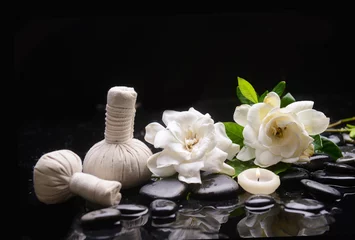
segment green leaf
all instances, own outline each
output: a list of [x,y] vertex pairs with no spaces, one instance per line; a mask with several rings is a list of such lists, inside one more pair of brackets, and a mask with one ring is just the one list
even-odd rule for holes
[[327,138],[323,136],[320,136],[322,143],[322,148],[315,150],[316,153],[323,153],[327,154],[332,157],[332,158],[337,159],[343,156],[341,151],[337,145],[333,142]]
[[353,139],[355,139],[355,128],[352,128],[352,129],[349,134],[349,136]]
[[243,135],[243,131],[244,127],[243,127],[238,124],[234,122],[223,122],[223,124],[224,124],[227,136],[231,139],[232,142],[240,145],[240,147],[242,147],[244,146],[243,139],[244,141]]
[[190,198],[191,192],[188,192],[187,196],[186,194],[186,200],[189,200]]
[[258,97],[256,92],[254,88],[249,82],[242,78],[238,77],[238,85],[243,96],[254,103],[257,103],[258,101]]
[[[236,177],[242,172],[250,168],[260,168],[260,167],[254,164],[252,160],[248,161],[241,161],[235,158],[235,159],[226,162],[226,163],[235,169],[235,174],[231,177],[235,178]],[[292,166],[290,165],[292,164],[280,162],[278,163],[267,168],[265,168],[275,173],[276,174],[278,174],[285,171]]]
[[274,87],[272,91],[276,93],[281,97],[285,89],[286,83],[285,81],[282,81],[280,82]]
[[241,161],[237,159],[234,159],[230,161],[225,162],[229,165],[235,169],[235,174],[231,177],[233,178],[237,177],[241,172],[250,168],[257,168],[258,166],[254,164],[252,160],[248,161]]
[[350,129],[351,129],[355,128],[355,125],[347,124],[346,123],[346,127]]
[[269,92],[268,91],[267,89],[259,98],[259,102],[263,102],[264,99]]
[[322,140],[319,134],[317,135],[312,136],[312,137],[314,140],[313,144],[314,146],[314,150],[319,150],[323,148]]
[[241,103],[243,104],[247,104],[252,105],[253,103],[253,102],[244,97],[240,90],[239,86],[237,86],[236,91],[237,96]]
[[292,164],[288,163],[280,162],[267,168],[269,170],[275,173],[276,174],[278,174],[285,171],[292,166],[290,165]]
[[286,94],[286,95],[282,97],[281,102],[281,107],[285,107],[291,103],[295,102],[295,98],[289,93]]

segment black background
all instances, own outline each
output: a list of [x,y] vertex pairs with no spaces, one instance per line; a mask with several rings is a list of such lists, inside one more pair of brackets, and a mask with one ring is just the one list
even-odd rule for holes
[[[288,90],[295,96],[302,95],[313,97],[320,94],[330,102],[334,99],[342,104],[342,97],[353,106],[351,94],[353,47],[350,16],[323,13],[319,14],[304,13],[292,11],[273,13],[185,14],[166,16],[57,17],[16,17],[14,36],[14,56],[15,82],[20,89],[21,119],[17,130],[18,142],[18,166],[20,166],[22,203],[25,207],[24,228],[29,236],[37,236],[41,230],[37,222],[31,222],[34,218],[49,217],[44,211],[38,213],[35,207],[28,208],[28,180],[31,176],[31,168],[40,155],[55,149],[67,147],[77,150],[82,158],[86,150],[102,136],[98,136],[83,144],[84,137],[78,138],[79,134],[71,133],[75,127],[70,120],[78,124],[92,121],[100,108],[100,126],[95,128],[102,132],[102,107],[106,102],[106,95],[109,87],[121,85],[134,87],[138,94],[138,100],[146,113],[188,107],[203,100],[234,98],[238,104],[235,95],[237,76],[243,77],[253,84],[259,93],[269,90],[281,80],[286,80]],[[344,111],[335,104],[328,106],[319,104],[321,110],[329,114],[331,106],[336,113],[335,117],[350,117],[349,113]],[[64,223],[58,220],[63,212],[61,208],[54,210],[59,217],[52,222],[40,221],[48,231],[57,231],[53,224]],[[334,228],[340,233],[350,229],[351,222],[344,218]]]
[[107,91],[111,86],[120,85],[134,86],[139,95],[139,99],[148,109],[163,109],[192,104],[195,100],[234,96],[237,76],[243,77],[252,83],[260,93],[272,87],[281,80],[286,80],[289,89],[293,94],[322,92],[331,93],[351,93],[351,88],[347,87],[352,78],[351,70],[352,48],[350,16],[322,14],[314,15],[292,11],[274,13],[202,14],[183,14],[175,16],[130,16],[108,17],[43,17],[17,18],[14,42],[15,79],[23,91],[22,95],[26,102],[26,110],[30,115],[57,114],[59,110],[69,114],[80,111],[79,115],[87,113],[98,103],[105,104]]

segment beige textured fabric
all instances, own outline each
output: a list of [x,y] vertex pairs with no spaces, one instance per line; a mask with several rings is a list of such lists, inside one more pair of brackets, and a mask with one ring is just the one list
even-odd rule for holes
[[150,179],[151,173],[147,167],[147,160],[152,154],[149,148],[141,141],[133,138],[134,127],[135,107],[137,94],[133,88],[125,87],[114,87],[109,90],[107,95],[106,116],[105,139],[95,144],[86,154],[83,165],[83,172],[91,174],[103,179],[117,181],[121,183],[123,189],[134,187]]
[[41,202],[48,204],[52,204],[64,202],[74,195],[78,195],[88,200],[101,205],[110,206],[120,201],[121,195],[119,192],[121,188],[121,184],[118,182],[109,181],[97,178],[97,177],[82,173],[82,162],[79,156],[70,150],[59,150],[44,154],[37,162],[34,168],[34,174],[33,178],[34,182],[34,188],[36,195]]
[[97,203],[104,206],[111,206],[119,203],[121,199],[121,195],[120,191],[121,187],[121,183],[114,181],[103,180],[95,176],[85,173],[77,172],[71,177],[69,185],[70,191],[75,194],[79,195],[88,200],[94,203]]

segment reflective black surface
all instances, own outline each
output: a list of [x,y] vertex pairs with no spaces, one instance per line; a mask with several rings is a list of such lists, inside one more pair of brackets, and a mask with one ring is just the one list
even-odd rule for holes
[[[46,205],[39,202],[33,193],[32,170],[37,160],[45,153],[60,149],[70,149],[83,158],[92,145],[103,139],[106,95],[109,88],[116,85],[133,86],[138,93],[138,106],[135,124],[135,137],[143,141],[144,127],[152,121],[161,121],[161,115],[164,109],[185,110],[192,106],[203,113],[209,112],[215,121],[231,121],[235,107],[239,102],[235,96],[236,77],[241,76],[251,82],[259,93],[269,90],[281,80],[287,81],[287,90],[298,100],[315,100],[315,109],[322,111],[334,121],[354,115],[353,88],[349,86],[353,75],[352,59],[354,46],[352,36],[351,14],[309,13],[293,11],[273,13],[182,14],[168,16],[142,16],[42,17],[18,16],[15,21],[14,38],[14,60],[16,91],[11,100],[16,111],[17,135],[17,163],[20,186],[20,235],[25,239],[67,239],[81,213],[85,211],[86,204],[81,198],[74,198],[62,204]],[[227,217],[229,210],[216,209],[206,203],[206,209],[195,209],[191,206],[180,216],[176,216],[177,227],[187,224],[191,215],[198,214],[204,216],[203,238],[238,238],[237,224],[247,214],[238,207]],[[352,238],[355,233],[354,222],[355,211],[353,196],[348,196],[338,203],[341,213],[337,214],[329,229],[320,238],[326,235]],[[151,225],[150,219],[141,219],[148,222],[138,229],[123,231],[121,238],[134,239],[138,233],[145,239],[163,238],[170,236],[177,238],[184,232],[172,231]],[[127,203],[135,202],[139,188],[124,192],[122,202]],[[275,205],[274,216],[258,215],[258,218],[282,219],[288,216]],[[185,236],[197,237],[196,229],[185,229]],[[206,233],[206,230],[215,230],[220,226],[219,233]],[[214,219],[209,216],[215,212],[223,212]],[[291,197],[297,197],[300,193],[294,192]]]
[[[33,166],[42,154],[54,150],[67,148],[75,152],[83,159],[87,150],[96,142],[103,138],[104,122],[104,108],[99,104],[90,117],[72,115],[53,118],[36,118],[26,121],[18,130],[18,165],[20,172],[21,216],[20,227],[22,236],[26,239],[65,239],[71,237],[81,236],[79,231],[75,232],[75,223],[82,214],[88,210],[87,205],[83,199],[74,198],[65,203],[53,205],[47,205],[40,203],[33,192],[32,173]],[[242,228],[237,229],[238,223],[246,217],[251,218],[274,219],[269,221],[273,228],[284,218],[288,219],[295,214],[299,220],[305,214],[291,213],[285,213],[278,208],[278,204],[274,205],[273,217],[267,218],[269,215],[258,213],[252,213],[249,217],[242,206],[246,196],[242,194],[236,199],[231,202],[220,201],[216,203],[201,200],[197,203],[193,201],[179,202],[180,212],[173,221],[173,226],[168,227],[153,223],[151,218],[143,219],[147,223],[138,228],[141,239],[160,239],[168,236],[173,237],[181,236],[211,238],[236,238],[250,234],[250,229]],[[353,225],[355,218],[354,196],[347,196],[340,201],[328,206],[327,210],[329,215],[326,219],[326,226],[320,226],[314,230],[302,230],[304,235],[323,234],[319,236],[353,236],[355,232]],[[209,112],[216,121],[232,121],[232,115],[237,102],[235,99],[203,100],[192,106],[202,112]],[[334,121],[342,117],[349,116],[350,111],[344,111],[344,108],[336,108],[337,104],[353,107],[351,100],[343,102],[346,97],[337,101],[329,100],[326,96],[318,95],[315,109],[325,112]],[[145,125],[153,121],[161,121],[162,111],[148,112],[144,109],[144,102],[137,110],[135,129],[135,137],[143,140],[144,129]],[[122,203],[139,203],[138,196],[139,188],[122,191],[123,196]],[[137,234],[137,230],[127,229],[118,233],[118,239],[126,239],[122,234]],[[290,194],[283,196],[281,191],[274,199],[290,198]],[[316,98],[313,96],[296,96],[298,100]],[[296,230],[287,228],[288,234],[294,234]],[[308,217],[296,226],[300,227],[305,221],[309,221]],[[255,225],[250,225],[252,229],[257,229]],[[260,231],[252,234],[261,235]],[[298,197],[297,192],[293,197]]]

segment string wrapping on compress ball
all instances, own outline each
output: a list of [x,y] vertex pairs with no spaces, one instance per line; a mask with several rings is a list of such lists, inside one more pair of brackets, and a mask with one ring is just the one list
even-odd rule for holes
[[82,161],[78,155],[69,150],[58,150],[44,154],[37,162],[34,168],[33,178],[35,194],[40,201],[47,204],[54,204],[63,202],[76,195],[80,196],[89,201],[95,203],[105,206],[111,206],[120,202],[121,198],[120,190],[121,188],[121,183],[117,181],[110,181],[101,179],[97,177],[82,172]]
[[85,156],[83,166],[83,171],[103,179],[118,181],[122,184],[123,189],[134,187],[146,181],[151,177],[151,173],[147,167],[147,160],[152,154],[151,150],[144,143],[137,139],[133,138],[134,128],[134,120],[136,111],[135,107],[137,98],[137,94],[133,88],[121,86],[117,86],[109,89],[107,96],[104,139],[92,146]]

